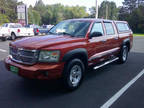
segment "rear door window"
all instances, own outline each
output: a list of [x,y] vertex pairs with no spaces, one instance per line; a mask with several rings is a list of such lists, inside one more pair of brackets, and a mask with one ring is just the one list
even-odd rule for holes
[[113,26],[111,22],[104,22],[105,27],[106,31],[106,34],[109,35],[114,35],[115,33]]

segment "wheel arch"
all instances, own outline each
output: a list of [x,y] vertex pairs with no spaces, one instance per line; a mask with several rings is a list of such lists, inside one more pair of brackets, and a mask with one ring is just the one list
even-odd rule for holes
[[13,31],[12,30],[11,35],[14,34],[16,36],[15,32]]
[[80,59],[84,64],[87,69],[88,63],[88,54],[86,49],[84,48],[77,48],[79,49],[75,49],[70,51],[65,54],[62,60],[64,62],[68,62],[73,59],[76,58]]
[[128,38],[126,39],[124,39],[121,47],[125,45],[128,47],[128,51],[130,51],[130,39]]

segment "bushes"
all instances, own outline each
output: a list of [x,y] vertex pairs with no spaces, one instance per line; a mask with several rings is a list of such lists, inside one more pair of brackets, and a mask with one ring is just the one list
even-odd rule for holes
[[2,14],[0,14],[0,25],[2,25],[4,23],[8,23],[9,21],[8,17],[6,15]]

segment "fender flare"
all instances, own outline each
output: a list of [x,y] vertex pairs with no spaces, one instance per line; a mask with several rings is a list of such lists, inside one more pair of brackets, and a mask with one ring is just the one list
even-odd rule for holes
[[122,46],[126,44],[126,43],[130,43],[130,38],[127,38],[123,40],[122,45]]
[[88,54],[86,49],[84,48],[78,48],[73,50],[72,50],[66,53],[63,57],[62,62],[66,62],[67,61],[73,57],[79,55],[83,55],[83,58],[87,59],[85,60],[88,61]]
[[123,46],[127,44],[129,45],[128,48],[129,46],[129,51],[130,49],[130,38],[127,38],[123,40],[121,47],[122,49],[122,45]]

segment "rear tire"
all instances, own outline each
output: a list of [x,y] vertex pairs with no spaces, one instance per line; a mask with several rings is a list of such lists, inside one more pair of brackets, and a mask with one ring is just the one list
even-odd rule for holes
[[128,46],[127,45],[123,45],[120,52],[119,57],[119,63],[121,63],[121,64],[126,62],[128,57]]
[[70,61],[65,65],[65,66],[63,74],[63,80],[62,78],[64,86],[69,90],[74,90],[78,88],[80,86],[83,79],[84,74],[85,70],[85,68],[83,62],[79,59],[74,59]]
[[6,41],[7,40],[6,37],[2,37],[1,39],[2,41]]
[[16,38],[16,36],[13,32],[11,35],[11,40],[15,40]]

